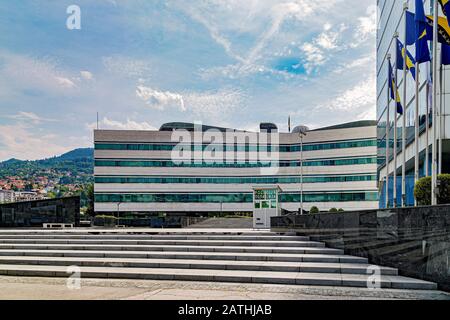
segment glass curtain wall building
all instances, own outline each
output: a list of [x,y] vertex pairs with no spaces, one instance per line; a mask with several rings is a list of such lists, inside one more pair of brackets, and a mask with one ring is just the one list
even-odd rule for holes
[[[377,40],[377,121],[378,157],[379,201],[380,208],[386,208],[386,175],[389,174],[389,191],[388,198],[390,207],[394,206],[394,193],[393,176],[397,174],[396,196],[398,207],[402,202],[402,175],[403,153],[402,147],[403,127],[403,116],[395,113],[395,102],[391,100],[388,109],[388,54],[391,54],[391,62],[397,77],[398,90],[406,119],[406,204],[410,206],[414,205],[415,142],[415,122],[419,121],[419,164],[420,178],[431,173],[432,117],[430,95],[428,94],[431,89],[427,84],[427,76],[432,68],[430,63],[420,63],[419,81],[420,80],[418,100],[419,100],[419,116],[416,120],[415,111],[416,102],[415,89],[415,81],[409,72],[406,77],[406,82],[403,76],[403,70],[396,71],[396,45],[394,34],[398,32],[398,39],[404,44],[405,24],[404,1],[394,0],[379,0],[378,5],[380,14],[378,23]],[[450,119],[448,115],[450,111],[450,75],[449,68],[444,66],[442,74],[442,94],[438,83],[438,109],[441,102],[443,118],[441,127],[443,140],[442,173],[449,173],[450,161]],[[394,170],[394,143],[395,130],[394,121],[397,115],[397,163],[396,170]],[[432,15],[433,0],[425,0],[424,5],[426,15]],[[406,1],[409,11],[415,14],[415,1]],[[415,46],[413,45],[407,47],[414,58],[415,55]],[[386,145],[389,145],[389,156],[386,160]],[[403,96],[405,81],[406,83],[406,102]],[[428,138],[426,131],[428,117],[429,119],[429,131]],[[387,124],[389,129],[389,133],[386,137]],[[428,155],[426,151],[428,145]]]
[[[309,131],[303,139],[303,152],[301,152],[300,136],[296,133],[277,133],[278,143],[267,146],[245,140],[246,132],[228,130],[239,138],[233,144],[215,145],[215,149],[221,152],[227,160],[222,162],[204,160],[185,163],[173,160],[173,152],[177,146],[172,130],[186,129],[189,135],[194,136],[193,125],[184,123],[164,124],[159,131],[137,131],[95,130],[95,211],[106,213],[167,213],[186,214],[253,211],[253,187],[267,185],[277,185],[282,189],[278,199],[283,209],[296,212],[300,209],[301,167],[303,163],[304,207],[306,211],[315,206],[324,211],[334,208],[347,210],[358,209],[372,209],[378,207],[377,177],[377,160],[376,121],[364,121]],[[250,153],[262,154],[267,149],[278,155],[277,166],[273,173],[263,173],[271,165],[263,161],[248,161]],[[185,149],[194,152],[207,150],[213,143],[209,142],[200,144],[184,144]],[[203,131],[211,129],[226,133],[227,129],[208,126],[202,126]],[[228,154],[232,155],[233,161],[229,160]],[[259,137],[261,133],[252,133]]]

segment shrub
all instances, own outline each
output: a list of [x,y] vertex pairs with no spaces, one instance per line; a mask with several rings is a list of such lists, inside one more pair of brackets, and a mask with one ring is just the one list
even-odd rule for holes
[[332,208],[328,211],[331,213],[337,213],[338,212],[337,208]]
[[[431,204],[431,177],[425,177],[418,180],[416,184],[414,190],[414,195],[417,201],[418,205],[426,206]],[[440,183],[438,197],[438,204],[450,204],[450,174],[443,174],[438,176],[438,183]]]
[[320,212],[318,208],[319,207],[313,206],[310,210],[310,214],[316,214]]
[[337,211],[340,212],[345,212],[345,210],[341,208]]

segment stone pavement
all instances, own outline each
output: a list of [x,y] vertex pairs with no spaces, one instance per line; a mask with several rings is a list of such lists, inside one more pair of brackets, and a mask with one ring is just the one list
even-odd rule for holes
[[432,290],[398,290],[392,289],[374,290],[362,288],[286,285],[197,282],[138,280],[92,279],[82,279],[80,290],[69,290],[66,284],[66,279],[60,278],[24,277],[0,276],[0,299],[13,300],[17,299],[38,300],[132,300],[309,300],[313,299],[354,300],[377,300],[396,299],[407,300],[411,299],[430,300],[450,300],[450,294]]

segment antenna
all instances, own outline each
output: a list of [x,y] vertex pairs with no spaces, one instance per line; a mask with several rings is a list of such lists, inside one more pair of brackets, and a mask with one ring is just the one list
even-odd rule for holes
[[99,114],[97,111],[97,130],[99,130]]

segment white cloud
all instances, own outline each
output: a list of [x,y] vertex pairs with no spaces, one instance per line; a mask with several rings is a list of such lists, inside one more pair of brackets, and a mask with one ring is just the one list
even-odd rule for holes
[[[376,100],[376,93],[375,89],[376,83],[376,79],[374,75],[371,75],[368,79],[343,92],[339,95],[316,107],[315,110],[323,110],[323,108],[333,111],[356,111],[356,116],[360,116],[362,113],[367,114],[374,115]],[[374,110],[370,113],[367,113],[367,109]]]
[[[99,121],[99,129],[120,130],[153,130],[151,131],[157,130],[156,128],[147,122],[137,122],[129,119],[125,122],[115,121],[117,120],[111,120],[106,117]],[[97,123],[96,122],[85,125],[88,130],[93,130],[97,128]]]
[[47,158],[55,155],[64,153],[80,146],[79,139],[72,144],[69,144],[65,138],[61,143],[57,143],[58,136],[51,134],[37,134],[25,125],[15,124],[13,125],[0,125],[0,160],[6,160],[12,158],[32,160]]
[[142,86],[138,86],[136,90],[136,95],[141,99],[148,105],[153,108],[160,110],[164,110],[167,108],[175,108],[181,111],[186,111],[185,103],[182,94],[173,93],[168,91],[160,91],[153,89],[149,87]]
[[188,110],[201,117],[207,120],[221,121],[225,118],[230,116],[236,109],[245,107],[245,96],[239,89],[221,89],[223,90],[195,93],[197,92],[190,93],[185,95],[185,99]]
[[14,115],[7,116],[8,118],[17,120],[25,123],[30,122],[34,124],[39,124],[43,122],[54,121],[56,121],[53,119],[43,118],[39,116],[32,112],[27,112],[21,111]]
[[229,115],[234,110],[245,105],[245,96],[241,90],[228,88],[212,91],[188,92],[178,93],[167,91],[161,91],[143,86],[137,86],[136,95],[152,108],[163,111],[169,108],[174,108],[177,110],[191,112],[192,114],[203,118],[220,120]]
[[93,74],[91,72],[87,71],[80,71],[80,74],[83,79],[88,80],[92,80],[93,78]]
[[55,94],[63,93],[70,89],[74,88],[75,84],[71,75],[60,68],[52,59],[44,58],[40,59],[23,55],[10,54],[5,52],[0,52],[0,78],[5,79],[1,82],[3,87],[7,87],[12,91],[19,91],[27,89],[44,91],[45,92]]
[[113,56],[109,57],[103,57],[102,62],[104,66],[109,72],[127,77],[134,78],[141,78],[143,77],[148,78],[151,76],[152,68],[151,64],[147,61],[132,58],[124,56]]
[[56,81],[61,85],[61,87],[67,88],[71,88],[75,87],[75,83],[71,80],[67,78],[61,77],[55,77]]

